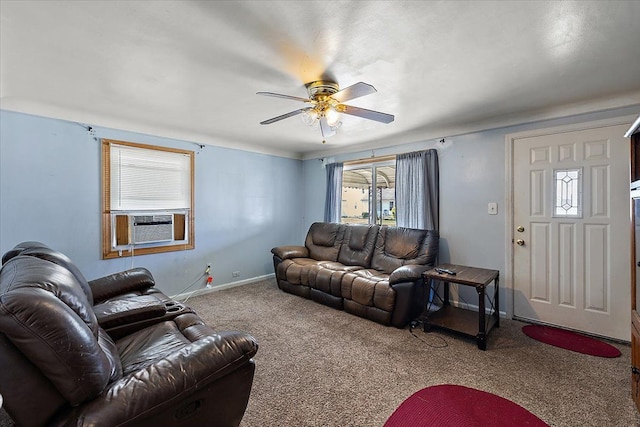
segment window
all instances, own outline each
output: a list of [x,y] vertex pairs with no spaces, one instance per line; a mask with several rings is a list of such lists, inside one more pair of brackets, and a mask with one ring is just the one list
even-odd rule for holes
[[136,254],[146,254],[180,250],[194,248],[194,225],[193,220],[194,196],[194,153],[190,151],[131,143],[104,139],[102,143],[102,172],[103,206],[102,236],[103,242],[103,258],[114,258]]
[[580,218],[582,215],[582,203],[581,198],[582,194],[581,185],[582,170],[578,169],[570,169],[554,170],[554,217],[567,217]]
[[365,162],[359,161],[344,164],[342,180],[342,188],[341,223],[362,224],[396,225],[395,206],[395,156],[380,159],[374,162],[369,160]]

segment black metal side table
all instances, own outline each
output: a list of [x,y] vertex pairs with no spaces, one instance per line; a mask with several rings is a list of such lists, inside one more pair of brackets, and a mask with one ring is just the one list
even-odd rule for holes
[[[434,327],[457,332],[475,338],[479,349],[486,351],[487,335],[494,326],[499,328],[499,271],[451,264],[444,264],[427,271],[423,275],[425,282],[429,283],[430,289],[437,295],[435,288],[437,281],[442,281],[444,287],[443,291],[442,306],[435,312],[427,313],[424,325],[425,332]],[[449,289],[450,283],[474,287],[478,294],[478,311],[451,306],[449,299]],[[493,298],[485,290],[492,282],[494,283]],[[486,313],[485,294],[489,303],[489,314]],[[450,274],[441,270],[448,270],[454,274]]]

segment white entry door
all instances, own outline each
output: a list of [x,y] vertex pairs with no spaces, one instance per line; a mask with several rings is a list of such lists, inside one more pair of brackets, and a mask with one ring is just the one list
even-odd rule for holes
[[630,341],[630,223],[629,178],[629,141],[623,136],[628,126],[620,125],[516,139],[513,143],[513,243],[514,317],[542,322],[607,337]]

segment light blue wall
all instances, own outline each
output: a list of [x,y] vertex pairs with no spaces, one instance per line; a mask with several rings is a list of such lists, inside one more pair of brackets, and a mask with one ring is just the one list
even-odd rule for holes
[[[440,261],[505,271],[506,245],[506,179],[505,136],[511,133],[624,116],[637,116],[640,112],[639,106],[621,109],[606,111],[456,136],[442,135],[447,137],[444,145],[439,142],[439,138],[375,150],[375,157],[434,148],[438,149],[440,180]],[[325,171],[318,159],[304,161],[305,200],[303,230],[316,221],[322,221],[324,205]],[[332,156],[331,161],[346,161],[371,157],[372,151],[364,151]],[[488,202],[498,202],[498,215],[487,215]],[[472,293],[467,295],[463,292],[463,299],[474,301]],[[501,297],[503,302],[507,301],[504,288],[501,288]]]
[[[216,284],[224,284],[274,273],[270,249],[275,246],[301,241],[302,217],[302,161],[226,148],[207,146],[202,149],[193,143],[104,128],[95,127],[96,137],[188,149],[196,152],[196,204],[195,213],[196,249],[113,260],[101,260],[100,219],[101,192],[100,144],[81,124],[0,110],[0,253],[5,252],[21,241],[30,240],[41,241],[67,254],[90,279],[135,266],[144,266],[154,274],[158,287],[170,295],[178,294],[203,273],[207,263],[211,262]],[[231,277],[234,271],[240,271],[240,278]]]
[[[201,150],[193,143],[104,128],[95,128],[97,138],[107,138],[196,150],[196,250],[134,257],[133,265],[148,267],[157,279],[159,288],[172,295],[179,293],[200,275],[207,263],[212,262],[216,284],[224,284],[273,273],[269,249],[276,245],[301,244],[310,224],[323,219],[325,191],[325,171],[319,159],[301,161],[225,148],[207,146]],[[80,124],[0,110],[0,252],[4,252],[23,240],[40,240],[66,253],[75,261],[89,279],[130,267],[132,259],[104,260],[100,259],[100,145]],[[505,135],[526,130],[638,114],[640,109],[636,107],[590,114],[450,137],[444,146],[434,139],[374,150],[376,156],[433,148],[439,149],[441,191],[440,230],[442,237],[440,251],[441,261],[505,270],[505,241]],[[371,157],[371,150],[334,156],[336,162]],[[487,215],[488,202],[498,202],[498,215]],[[232,278],[232,271],[241,271],[240,278]]]

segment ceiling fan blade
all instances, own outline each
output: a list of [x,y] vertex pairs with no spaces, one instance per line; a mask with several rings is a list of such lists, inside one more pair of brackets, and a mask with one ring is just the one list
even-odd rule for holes
[[305,102],[311,102],[311,100],[306,98],[297,97],[288,95],[281,94],[270,92],[257,92],[258,95],[270,96],[275,97],[294,100]]
[[337,110],[342,113],[351,115],[388,124],[394,121],[394,115],[352,106],[341,104],[339,104]]
[[320,122],[320,127],[323,138],[326,138],[332,136],[336,134],[335,128],[330,126],[327,121],[326,117],[321,117]]
[[339,91],[332,95],[332,98],[338,101],[338,102],[342,102],[360,97],[371,94],[377,92],[373,86],[363,82],[358,82]]
[[312,109],[313,108],[307,107],[309,108],[304,108],[287,113],[267,120],[260,122],[261,125],[271,124],[278,121],[291,117],[298,115]]

